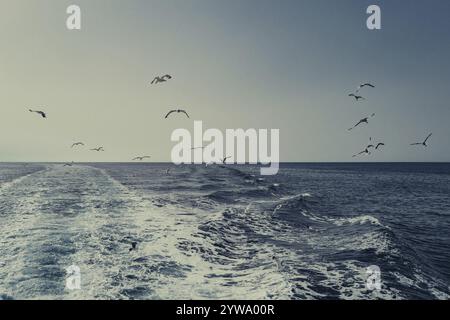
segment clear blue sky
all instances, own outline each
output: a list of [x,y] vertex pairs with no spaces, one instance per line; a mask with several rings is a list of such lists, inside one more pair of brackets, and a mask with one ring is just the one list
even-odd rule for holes
[[[0,73],[0,135],[0,161],[127,161],[135,155],[152,153],[154,161],[170,161],[170,134],[174,128],[192,128],[192,122],[181,118],[168,121],[161,119],[171,106],[182,106],[189,110],[194,120],[203,120],[205,128],[279,128],[281,138],[281,161],[352,161],[351,155],[363,149],[369,137],[386,143],[385,150],[361,161],[450,161],[450,103],[450,0],[421,1],[309,0],[128,0],[65,1],[43,0],[5,0],[0,15],[0,38],[2,42]],[[82,9],[82,31],[68,31],[65,26],[66,6],[77,3]],[[372,32],[366,28],[366,7],[376,3],[382,8],[382,30]],[[364,90],[367,101],[356,103],[347,96],[361,82],[373,82],[377,88]],[[81,150],[76,153],[70,149],[71,142],[83,140],[91,147],[103,145],[108,152],[96,154]],[[153,76],[165,73],[174,74],[174,81],[157,87],[148,86]],[[349,133],[346,129],[373,112],[377,113],[369,125]],[[50,116],[44,121],[27,112],[27,107],[42,106]],[[413,148],[408,145],[427,136],[431,131],[433,135],[429,148]]]

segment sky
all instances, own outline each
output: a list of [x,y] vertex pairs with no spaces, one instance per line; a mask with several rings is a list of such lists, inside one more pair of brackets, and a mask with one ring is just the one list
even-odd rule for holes
[[[237,128],[280,129],[280,158],[281,162],[372,161],[450,161],[450,89],[450,18],[450,2],[446,0],[419,1],[313,0],[94,0],[0,0],[0,162],[21,161],[127,161],[138,155],[152,155],[152,161],[170,161],[170,153],[175,143],[170,141],[172,130],[179,128],[193,129],[193,120],[203,120],[203,128],[232,129]],[[73,3],[81,7],[82,30],[68,30],[66,8]],[[368,30],[366,8],[372,4],[380,5],[382,30]],[[386,143],[384,150],[355,160],[352,155],[362,150],[370,138]],[[376,84],[376,89],[365,89],[362,93],[367,100],[357,103],[348,96],[362,81]],[[191,119],[179,116],[163,119],[171,107],[183,107],[190,113]],[[154,86],[149,85],[154,76],[167,73],[175,76],[172,81]],[[346,129],[373,112],[377,114],[369,123],[350,132]],[[410,143],[422,140],[432,132],[429,148],[411,147]],[[48,120],[28,112],[29,108],[46,110]],[[69,147],[75,141],[84,141],[88,146],[74,150]],[[105,152],[98,154],[87,149],[104,145]]]

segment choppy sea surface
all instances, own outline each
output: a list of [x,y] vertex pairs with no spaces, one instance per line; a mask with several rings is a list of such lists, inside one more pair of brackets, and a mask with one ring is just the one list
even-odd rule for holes
[[[0,164],[0,299],[450,299],[450,164],[413,163],[347,164],[282,164],[278,175],[261,177],[257,166],[214,166],[158,164],[77,164],[68,168],[58,164],[5,164]],[[367,267],[377,265],[381,272],[381,290],[370,290],[367,286]],[[79,266],[81,283],[79,291],[66,288],[67,266]],[[129,251],[132,242],[137,242],[136,250]]]

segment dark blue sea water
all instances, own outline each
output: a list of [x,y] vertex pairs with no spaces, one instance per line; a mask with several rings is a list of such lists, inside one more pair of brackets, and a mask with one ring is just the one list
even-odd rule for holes
[[[278,175],[261,177],[257,166],[215,166],[156,164],[77,164],[69,168],[58,164],[0,164],[0,298],[20,299],[288,299],[449,299],[450,292],[450,164],[411,163],[347,164],[282,164]],[[66,289],[66,268],[71,265],[80,267],[81,290]],[[367,266],[377,265],[381,271],[381,290],[370,290],[367,286]],[[137,250],[129,251],[132,242],[137,242]]]

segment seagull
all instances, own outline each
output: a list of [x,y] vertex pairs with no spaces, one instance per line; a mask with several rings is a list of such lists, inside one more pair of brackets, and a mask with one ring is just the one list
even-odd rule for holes
[[131,248],[129,248],[129,252],[130,252],[137,249],[137,242],[132,242],[131,244]]
[[[361,119],[358,123],[351,128],[348,129],[348,131],[350,131],[357,127],[359,125],[363,123],[369,124],[368,123],[368,121],[369,117],[365,117],[366,118]],[[374,117],[375,115],[375,113],[373,113],[370,117]]]
[[29,109],[30,112],[36,113],[40,115],[44,118],[47,118],[46,113],[42,111]]
[[360,155],[365,154],[369,155],[371,154],[369,150],[369,148],[364,149],[366,150],[360,152],[360,153],[354,155],[351,157],[356,157]]
[[376,87],[372,84],[370,83],[366,83],[359,85],[356,91],[357,94],[362,88],[367,87],[375,88]]
[[73,143],[71,147],[72,148],[75,146],[84,146],[84,143],[82,142],[75,142],[77,143]]
[[172,110],[167,113],[165,117],[166,120],[169,116],[170,115],[173,113],[183,113],[189,118],[190,118],[188,114],[185,110],[179,109],[174,109],[176,110]]
[[227,159],[231,158],[231,156],[227,156],[229,157],[226,157],[222,159],[222,163],[225,164]]
[[350,97],[354,97],[356,101],[363,100],[365,100],[365,98],[361,96],[357,95],[356,95],[353,93],[349,94]]
[[73,161],[70,163],[66,163],[63,165],[64,167],[67,166],[73,166],[74,162]]
[[432,136],[432,134],[431,132],[423,142],[413,143],[410,145],[422,145],[426,147],[428,146],[427,143],[428,139]]
[[95,151],[99,152],[104,151],[103,147],[100,147],[96,148],[90,149],[91,151]]
[[172,76],[168,74],[161,76],[157,76],[152,80],[151,84],[157,84],[161,82],[166,82],[168,80],[172,79]]
[[380,143],[379,142],[375,148],[377,151],[379,147],[384,146],[385,146],[385,144],[381,142]]
[[132,159],[133,161],[137,160],[142,161],[142,160],[147,158],[151,158],[151,156],[140,156],[136,157]]

